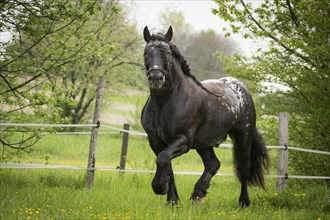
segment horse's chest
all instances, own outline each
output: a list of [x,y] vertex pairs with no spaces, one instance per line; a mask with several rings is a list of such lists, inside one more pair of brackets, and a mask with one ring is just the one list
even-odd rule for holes
[[171,111],[161,111],[156,114],[156,115],[154,119],[155,125],[155,129],[157,130],[157,134],[160,138],[166,142],[168,142],[171,140],[178,129],[177,127],[181,124],[184,123],[184,119],[179,117],[178,117],[176,113]]

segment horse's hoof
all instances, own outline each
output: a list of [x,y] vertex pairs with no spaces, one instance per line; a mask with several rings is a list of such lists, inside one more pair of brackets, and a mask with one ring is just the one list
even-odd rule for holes
[[240,200],[239,203],[242,208],[248,207],[250,204],[250,200],[248,199],[246,200]]
[[152,183],[152,187],[155,193],[156,194],[160,195],[164,195],[167,194],[167,193],[169,189],[169,184],[165,182],[166,183],[161,184],[154,181]]
[[205,204],[206,200],[206,199],[205,195],[204,197],[198,197],[198,196],[194,198],[191,198],[191,200],[193,203],[200,204]]
[[168,206],[174,206],[172,207],[177,206],[178,206],[178,201],[172,200],[171,201],[167,201],[166,204]]
[[202,197],[202,198],[197,197],[196,203],[197,202],[199,204],[205,204],[206,201],[206,197]]

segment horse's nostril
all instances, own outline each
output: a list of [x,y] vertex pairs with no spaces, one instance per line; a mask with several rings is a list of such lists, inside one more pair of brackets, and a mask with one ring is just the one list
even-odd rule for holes
[[151,71],[147,75],[147,82],[151,88],[156,89],[160,89],[165,83],[165,75],[163,75],[161,71],[155,70]]
[[160,73],[162,72],[156,71],[154,72],[153,72],[149,75],[147,77],[148,80],[151,81],[162,81],[164,80],[164,76]]

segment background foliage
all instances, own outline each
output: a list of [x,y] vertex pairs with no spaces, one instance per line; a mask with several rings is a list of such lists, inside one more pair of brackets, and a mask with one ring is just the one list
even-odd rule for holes
[[[257,53],[250,58],[243,58],[237,55],[227,60],[227,70],[231,68],[237,71],[231,71],[233,75],[255,82],[270,83],[269,85],[276,83],[274,87],[255,87],[256,91],[263,94],[258,101],[263,115],[276,116],[281,111],[287,111],[291,112],[290,124],[289,145],[300,147],[329,151],[330,145],[330,92],[330,84],[329,80],[330,74],[330,46],[329,42],[330,32],[330,16],[329,12],[330,6],[328,1],[311,1],[307,0],[299,1],[272,1],[268,0],[255,4],[241,0],[216,1],[218,7],[212,12],[231,24],[229,28],[223,30],[229,33],[239,33],[246,38],[257,39],[264,39],[268,44],[259,48]],[[329,176],[330,165],[329,156],[302,155],[293,151],[290,155],[290,161],[295,173],[310,175],[320,175]],[[288,89],[280,90],[278,85],[285,85]],[[266,128],[268,132],[273,131]]]
[[[135,25],[130,24],[125,20],[126,16],[124,11],[117,1],[80,0],[74,1],[6,1],[0,3],[1,13],[0,32],[10,32],[12,38],[7,41],[1,41],[0,62],[1,86],[0,90],[1,98],[1,109],[0,114],[2,122],[13,122],[72,123],[81,123],[90,117],[90,110],[95,97],[95,92],[98,76],[105,75],[109,84],[141,86],[140,80],[143,75],[140,69],[140,58],[139,54],[140,42]],[[3,149],[8,148],[27,150],[41,138],[40,133],[46,129],[36,129],[31,133],[22,133],[22,141],[14,142],[12,132],[25,130],[14,128],[9,128],[1,133],[1,141]],[[134,80],[128,80],[134,72]]]
[[174,30],[173,42],[176,44],[188,62],[192,72],[200,81],[207,79],[218,79],[229,74],[222,70],[222,61],[216,58],[215,53],[219,51],[224,54],[229,55],[233,54],[234,52],[238,52],[238,48],[235,47],[235,42],[231,39],[227,38],[223,35],[218,33],[214,30],[210,29],[197,32],[193,30],[190,24],[185,21],[185,18],[183,13],[174,9],[168,8],[160,15],[161,22],[164,30],[167,30],[170,24]]

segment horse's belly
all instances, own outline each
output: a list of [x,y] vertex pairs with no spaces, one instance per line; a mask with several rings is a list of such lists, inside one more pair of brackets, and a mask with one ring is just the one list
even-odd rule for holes
[[220,146],[219,145],[226,140],[228,132],[229,132],[232,127],[232,122],[225,120],[227,121],[215,121],[210,124],[211,123],[208,123],[200,128],[196,130],[193,141],[193,145],[192,148],[194,149],[199,148]]
[[190,148],[195,149],[196,149],[208,147],[217,147],[226,140],[227,136],[227,134],[223,134],[225,135],[214,137],[215,138],[210,138],[206,140],[207,139],[197,139],[199,138],[194,139],[193,146]]

